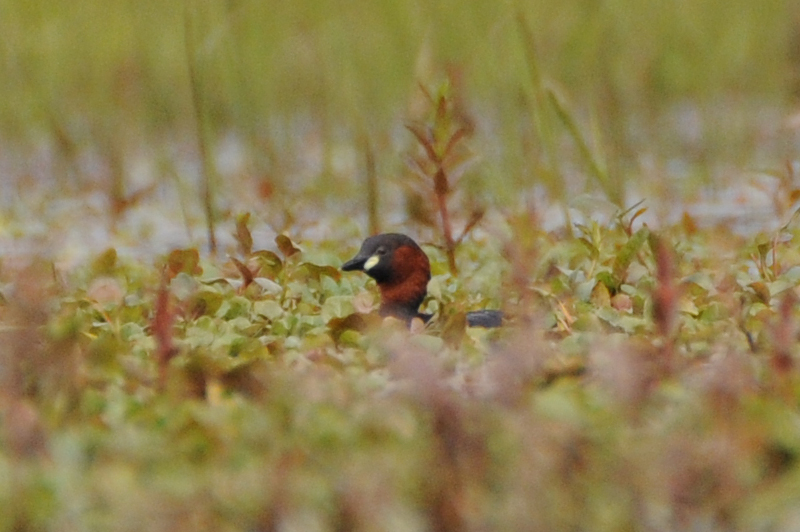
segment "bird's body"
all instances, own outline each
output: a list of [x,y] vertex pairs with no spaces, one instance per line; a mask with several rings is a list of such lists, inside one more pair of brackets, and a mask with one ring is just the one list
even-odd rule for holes
[[[426,322],[430,319],[431,315],[418,312],[427,292],[427,285],[431,278],[429,258],[415,241],[406,235],[395,233],[384,233],[367,238],[356,255],[342,266],[343,271],[362,271],[377,281],[381,296],[380,315],[390,316],[403,320],[408,324],[415,318],[419,318]],[[482,327],[499,327],[502,321],[502,313],[493,309],[467,313],[467,325]]]

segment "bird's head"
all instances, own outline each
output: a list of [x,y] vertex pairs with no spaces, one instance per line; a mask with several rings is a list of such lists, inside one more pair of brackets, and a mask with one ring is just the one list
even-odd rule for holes
[[362,271],[371,277],[376,281],[381,292],[381,315],[392,316],[408,321],[420,315],[418,309],[427,292],[427,284],[431,277],[429,258],[414,240],[405,235],[394,233],[384,233],[367,238],[363,243],[358,253],[351,259],[343,264],[342,271]]

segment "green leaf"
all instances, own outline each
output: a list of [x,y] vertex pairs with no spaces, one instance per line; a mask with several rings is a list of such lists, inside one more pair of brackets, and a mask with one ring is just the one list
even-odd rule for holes
[[575,289],[575,295],[579,300],[584,301],[589,301],[595,287],[598,283],[598,280],[593,278],[594,279],[589,279],[579,283],[578,284]]
[[282,286],[267,278],[263,277],[254,277],[254,283],[261,287],[262,291],[267,294],[274,296],[280,296],[283,292],[283,288]]
[[766,283],[767,288],[767,292],[772,296],[770,297],[775,297],[784,292],[795,287],[796,283],[788,279],[780,278],[773,282]]
[[117,266],[117,252],[115,248],[109,248],[95,258],[92,263],[91,270],[94,277],[113,275]]
[[180,301],[185,301],[194,295],[197,291],[200,285],[197,279],[183,272],[179,272],[170,282],[170,292]]
[[428,294],[435,299],[441,301],[443,298],[443,290],[442,288],[444,275],[433,276],[429,282],[427,286]]
[[276,279],[280,274],[283,268],[283,262],[278,255],[270,251],[261,250],[252,253],[248,263],[254,261],[257,265],[257,269],[254,273],[255,278],[264,277],[271,279]]
[[215,315],[219,310],[225,300],[225,296],[218,291],[210,288],[205,288],[196,292],[190,301],[188,307],[190,314],[194,316],[211,315]]
[[614,293],[618,292],[621,285],[621,280],[611,272],[607,271],[599,271],[596,276],[597,280],[606,286],[610,293]]
[[711,292],[715,290],[714,285],[711,276],[708,272],[696,272],[688,276],[683,279],[683,283],[688,284],[692,284],[697,286],[702,289],[706,292]]
[[296,280],[302,281],[306,281],[310,280],[319,281],[322,276],[327,276],[337,281],[341,279],[341,272],[337,269],[331,266],[327,265],[322,266],[306,262],[299,264],[296,274]]
[[641,228],[631,236],[622,248],[617,254],[614,261],[613,272],[615,277],[621,281],[624,281],[629,267],[636,255],[644,244],[648,240],[650,232],[646,226]]
[[288,258],[300,252],[301,250],[295,246],[291,239],[285,235],[281,234],[276,237],[275,242],[278,248],[284,257]]
[[272,321],[273,321],[279,318],[283,315],[284,311],[280,303],[274,300],[263,300],[261,301],[256,301],[253,305],[253,310],[256,314],[264,317]]
[[216,314],[218,317],[229,320],[241,316],[248,316],[251,309],[251,301],[245,297],[235,296],[224,301],[218,310]]
[[180,273],[184,273],[193,276],[202,275],[202,269],[199,264],[199,252],[195,247],[188,249],[178,249],[170,252],[167,259],[167,267],[171,278],[176,276]]
[[250,212],[245,212],[247,213],[239,214],[236,218],[236,230],[234,235],[238,245],[240,253],[245,257],[249,256],[252,252],[253,240],[248,225],[250,218]]
[[606,307],[597,310],[597,316],[606,323],[630,335],[642,331],[648,327],[648,321],[643,318],[625,313],[622,313],[610,307]]
[[355,312],[352,301],[352,296],[333,296],[327,298],[324,303],[321,310],[321,314],[323,322],[327,323],[334,318],[343,318]]
[[780,275],[780,279],[782,279],[794,286],[800,284],[800,266],[792,266],[786,271]]
[[605,307],[609,307],[611,302],[611,296],[608,289],[604,283],[600,282],[595,285],[591,292],[590,301],[593,305],[599,308]]

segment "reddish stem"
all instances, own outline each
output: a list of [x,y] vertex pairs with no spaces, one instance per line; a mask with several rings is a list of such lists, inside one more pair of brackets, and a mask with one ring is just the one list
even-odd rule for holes
[[447,178],[443,168],[440,165],[434,177],[434,189],[437,199],[438,206],[441,217],[449,269],[454,276],[458,274],[455,258],[455,242],[453,238],[449,214],[447,206],[447,197],[449,190]]

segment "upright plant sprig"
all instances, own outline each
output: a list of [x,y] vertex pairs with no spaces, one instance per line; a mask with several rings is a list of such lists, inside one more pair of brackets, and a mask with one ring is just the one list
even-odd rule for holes
[[457,275],[457,266],[455,260],[455,249],[462,239],[472,230],[482,217],[482,211],[473,212],[458,238],[454,237],[448,202],[456,184],[475,159],[462,142],[472,133],[472,126],[457,109],[450,92],[450,85],[445,82],[434,96],[421,87],[433,110],[433,115],[428,121],[408,123],[406,127],[415,137],[421,148],[417,154],[410,156],[407,162],[410,168],[431,187],[440,219],[449,269],[453,275]]

